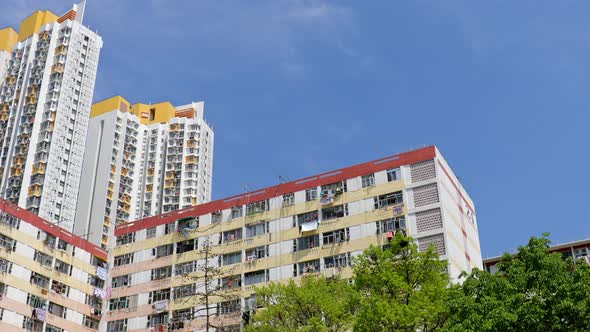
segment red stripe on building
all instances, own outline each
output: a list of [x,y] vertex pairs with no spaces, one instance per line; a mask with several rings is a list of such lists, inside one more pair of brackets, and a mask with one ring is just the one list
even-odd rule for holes
[[347,179],[393,168],[434,159],[436,153],[434,145],[424,148],[383,158],[365,163],[333,171],[320,174],[262,189],[256,191],[234,196],[175,211],[146,218],[136,221],[118,225],[115,230],[115,235],[118,236],[164,224],[171,223],[179,219],[186,217],[203,215],[237,206],[260,201],[285,194],[342,181]]
[[[461,191],[446,169],[443,165],[439,159],[438,162],[438,163],[441,168],[450,181],[453,186],[456,190],[467,206],[471,211],[471,212],[475,214],[475,212],[474,210],[469,203],[465,198],[461,192]],[[465,213],[462,211],[462,207],[459,207],[462,212]]]
[[56,237],[74,246],[84,250],[106,261],[107,259],[107,252],[103,249],[94,245],[86,240],[56,225],[51,223],[32,213],[12,203],[0,198],[0,210],[23,221]]

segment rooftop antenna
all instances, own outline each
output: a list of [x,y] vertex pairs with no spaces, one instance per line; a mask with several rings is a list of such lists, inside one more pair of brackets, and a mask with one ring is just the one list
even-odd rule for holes
[[278,177],[281,183],[285,183],[290,182],[290,179],[286,176],[279,175]]
[[250,188],[252,187],[247,184],[241,184],[241,188],[245,191],[243,192],[247,192],[254,191]]

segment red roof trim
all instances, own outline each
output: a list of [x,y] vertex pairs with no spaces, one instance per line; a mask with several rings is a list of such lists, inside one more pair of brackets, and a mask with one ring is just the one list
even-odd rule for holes
[[412,164],[433,159],[436,153],[434,145],[420,149],[415,150],[349,167],[316,175],[243,194],[237,195],[203,204],[159,215],[146,218],[136,221],[118,225],[115,230],[115,235],[119,236],[164,224],[170,223],[184,217],[205,215],[206,214],[240,205],[256,202],[285,194],[333,183],[355,177],[404,165]]
[[94,245],[86,240],[69,232],[58,226],[49,222],[34,214],[12,203],[0,198],[0,210],[50,234],[74,246],[84,250],[106,261],[107,259],[107,252],[103,249]]

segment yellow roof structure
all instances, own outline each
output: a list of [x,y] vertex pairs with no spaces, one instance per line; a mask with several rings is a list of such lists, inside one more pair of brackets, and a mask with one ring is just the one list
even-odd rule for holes
[[57,21],[59,17],[49,10],[44,11],[38,10],[23,20],[21,23],[18,36],[18,41],[23,41],[25,40],[34,34],[39,32],[39,29],[44,25]]
[[178,111],[169,101],[167,101],[155,104],[148,104],[138,103],[131,105],[126,99],[121,96],[115,96],[96,103],[92,106],[91,117],[98,116],[112,111],[119,110],[123,112],[131,112],[137,116],[142,124],[162,123],[167,122],[172,118],[179,116]]
[[6,27],[8,28],[0,29],[0,51],[4,51],[11,52],[13,47],[17,42],[18,38],[18,34],[13,28],[9,27]]

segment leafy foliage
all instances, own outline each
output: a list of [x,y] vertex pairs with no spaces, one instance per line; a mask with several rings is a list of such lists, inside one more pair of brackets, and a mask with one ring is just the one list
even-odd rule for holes
[[527,245],[520,247],[516,255],[505,254],[498,265],[500,273],[492,274],[476,269],[469,274],[463,273],[461,284],[449,285],[445,270],[446,262],[441,261],[432,247],[423,253],[419,252],[412,239],[398,234],[387,249],[372,246],[355,259],[353,267],[354,275],[352,287],[346,281],[312,277],[303,278],[300,285],[291,280],[288,284],[272,284],[259,290],[258,294],[265,297],[265,307],[254,316],[248,331],[275,332],[298,331],[320,331],[325,332],[356,331],[459,332],[526,331],[541,332],[590,331],[590,267],[584,262],[575,262],[570,258],[564,260],[560,253],[549,253],[550,242],[546,233],[540,238],[531,238]]
[[440,330],[449,315],[446,307],[448,278],[445,269],[446,263],[439,260],[438,255],[432,247],[422,253],[418,252],[417,245],[409,238],[398,234],[391,243],[389,248],[383,250],[379,247],[371,247],[358,257],[353,268],[355,276],[355,286],[360,296],[360,309],[356,316],[354,331],[406,331],[410,332],[421,331],[425,332]]
[[550,243],[547,233],[541,238],[531,238],[527,246],[520,247],[516,256],[505,254],[498,265],[500,273],[492,275],[481,271],[475,271],[467,276],[462,286],[453,289],[449,305],[453,314],[448,326],[448,331],[590,331],[590,270],[585,262],[574,263],[571,258],[566,260],[558,253],[548,253]]
[[321,332],[340,332],[349,331],[352,326],[353,316],[357,301],[353,288],[344,280],[310,276],[302,278],[300,286],[291,279],[288,284],[278,284],[274,283],[258,290],[257,295],[263,298],[265,308],[256,313],[252,324],[248,326],[247,331],[276,332],[298,331]]

